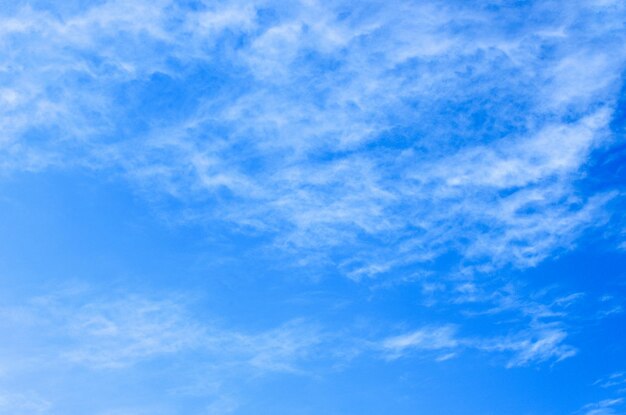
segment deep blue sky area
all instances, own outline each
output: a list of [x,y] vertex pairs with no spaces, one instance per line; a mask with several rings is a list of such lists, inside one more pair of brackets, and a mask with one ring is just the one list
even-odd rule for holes
[[483,2],[409,1],[385,2],[112,0],[0,2],[0,402],[0,415],[404,415],[626,415],[626,185],[624,123],[626,52],[626,3],[614,0]]

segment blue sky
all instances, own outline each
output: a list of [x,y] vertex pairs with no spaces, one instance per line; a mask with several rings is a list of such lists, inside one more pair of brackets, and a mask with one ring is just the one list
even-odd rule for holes
[[540,1],[382,1],[15,0],[0,2],[0,413],[10,415],[244,415],[495,414],[526,415],[626,415],[626,92],[626,4],[620,0]]

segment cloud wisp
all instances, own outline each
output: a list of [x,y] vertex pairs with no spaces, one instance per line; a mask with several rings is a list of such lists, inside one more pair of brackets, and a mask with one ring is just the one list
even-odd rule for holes
[[[424,305],[435,309],[448,308],[447,317],[460,323],[430,324],[385,338],[378,345],[385,356],[391,360],[420,355],[446,360],[456,357],[465,351],[491,354],[505,359],[504,366],[510,368],[549,363],[553,364],[575,356],[578,351],[568,338],[572,329],[581,325],[579,308],[585,295],[581,293],[562,295],[546,290],[531,292],[513,284],[508,284],[499,288],[481,286],[468,282],[460,282],[450,288],[441,283],[437,288],[437,303],[433,303],[431,290],[423,293],[426,300]],[[432,283],[425,282],[429,288]]]
[[[458,253],[468,264],[487,271],[507,266],[528,267],[572,247],[582,231],[610,219],[605,203],[618,193],[583,194],[577,189],[591,154],[612,144],[611,122],[624,63],[622,21],[623,7],[615,3],[578,2],[563,13],[557,5],[531,2],[520,9],[474,7],[433,2],[400,2],[393,9],[371,1],[355,7],[342,3],[297,2],[285,8],[271,1],[187,6],[177,1],[161,0],[157,2],[100,2],[79,10],[70,7],[53,10],[16,5],[2,14],[2,71],[3,129],[1,165],[4,171],[78,167],[115,170],[149,193],[174,196],[185,205],[186,218],[232,222],[242,230],[269,235],[273,245],[297,254],[300,263],[322,257],[356,280],[409,263],[427,264],[448,252]],[[506,22],[521,22],[522,16],[531,16],[512,31]]]
[[[33,356],[44,353],[41,357],[44,361],[56,356],[55,360],[95,369],[122,369],[151,360],[193,354],[205,355],[207,362],[218,362],[225,367],[245,367],[263,372],[298,372],[298,361],[306,357],[325,339],[315,326],[304,321],[293,320],[278,327],[257,333],[250,333],[222,328],[216,321],[203,321],[193,314],[181,299],[153,299],[141,296],[132,295],[110,300],[103,299],[85,302],[66,295],[34,298],[29,307],[3,310],[9,324],[36,331],[38,335],[31,331],[28,337],[33,340]],[[58,349],[51,350],[48,346],[58,344]]]
[[593,415],[615,415],[623,413],[626,393],[626,374],[623,372],[616,372],[597,380],[593,385],[614,396],[603,399],[593,403],[588,404],[582,407],[576,414]]
[[[23,369],[42,364],[69,364],[99,370],[121,370],[153,360],[194,356],[219,371],[242,370],[250,372],[306,374],[313,362],[330,367],[342,363],[338,360],[363,355],[378,355],[392,360],[416,351],[432,352],[436,357],[471,349],[510,356],[507,366],[512,367],[551,360],[558,361],[574,355],[576,349],[563,343],[567,335],[564,324],[554,320],[555,315],[565,318],[563,301],[557,300],[550,305],[524,304],[516,300],[511,293],[505,300],[495,302],[508,304],[499,310],[493,308],[482,314],[490,316],[511,311],[530,319],[526,328],[506,336],[484,334],[462,335],[463,327],[456,324],[429,324],[407,333],[376,339],[380,335],[352,327],[334,327],[322,322],[294,318],[276,327],[255,331],[227,328],[214,317],[198,313],[184,297],[154,298],[138,295],[121,295],[114,298],[96,297],[82,290],[78,293],[60,292],[31,299],[26,306],[2,307],[3,329],[16,333],[14,347],[29,350],[28,357],[19,362]],[[7,343],[7,356],[17,352]]]

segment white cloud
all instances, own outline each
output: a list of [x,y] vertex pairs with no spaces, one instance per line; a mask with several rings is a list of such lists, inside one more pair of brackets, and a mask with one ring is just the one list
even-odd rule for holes
[[620,413],[615,407],[623,403],[623,399],[618,398],[616,399],[608,399],[600,401],[596,403],[586,405],[579,413],[586,415],[616,415]]
[[[220,220],[273,236],[275,246],[298,252],[297,259],[325,257],[356,279],[387,272],[404,263],[428,263],[446,252],[458,252],[469,269],[489,271],[509,265],[525,268],[573,247],[583,230],[603,224],[610,216],[606,202],[618,193],[582,194],[577,184],[584,178],[591,153],[610,145],[610,122],[624,62],[618,27],[622,7],[600,2],[569,5],[566,13],[555,14],[551,5],[537,5],[524,10],[538,19],[529,19],[512,33],[503,27],[502,16],[468,6],[453,7],[434,2],[415,4],[401,1],[394,9],[372,3],[349,7],[342,3],[299,2],[284,8],[270,2],[227,3],[191,9],[167,0],[152,2],[107,1],[62,17],[31,7],[22,7],[3,17],[2,40],[7,53],[2,66],[7,81],[0,96],[7,104],[0,115],[3,131],[0,167],[4,170],[30,170],[77,165],[94,169],[114,167],[147,192],[175,196],[188,206],[187,217],[202,221]],[[175,90],[160,97],[171,100],[171,114],[150,107],[155,75],[166,77]],[[215,86],[205,76],[215,73]]]
[[611,393],[613,397],[605,399],[583,406],[576,414],[593,415],[617,415],[623,413],[624,396],[626,393],[626,377],[624,372],[616,372],[597,380],[593,385]]
[[509,367],[523,366],[533,363],[539,363],[551,360],[557,362],[575,356],[578,351],[573,347],[563,343],[568,334],[561,328],[547,327],[541,327],[506,338],[492,339],[482,342],[478,347],[483,350],[490,351],[494,350],[499,351],[512,352],[513,356],[506,365]]
[[390,352],[392,357],[397,357],[402,353],[407,350],[415,349],[420,350],[456,349],[461,343],[456,339],[456,329],[452,326],[443,326],[441,327],[426,327],[401,335],[387,338],[383,342],[381,347]]
[[[584,297],[582,293],[558,295],[550,290],[529,293],[512,284],[497,287],[469,282],[458,282],[451,287],[441,283],[437,288],[437,303],[427,303],[428,307],[438,304],[438,309],[449,309],[449,316],[459,314],[464,317],[464,324],[430,324],[402,334],[385,338],[377,343],[386,357],[394,359],[405,356],[416,356],[431,357],[435,353],[437,361],[444,361],[467,351],[491,354],[495,357],[505,359],[505,366],[510,368],[551,362],[555,363],[575,356],[579,350],[567,343],[569,324],[579,316],[575,308]],[[424,295],[431,301],[428,291]],[[452,310],[451,305],[458,308]]]
[[33,393],[21,393],[13,391],[0,391],[0,411],[5,414],[15,415],[19,415],[47,413],[52,406],[51,402],[40,397]]
[[300,364],[315,356],[311,354],[328,340],[323,332],[313,324],[302,320],[294,320],[264,331],[248,332],[223,327],[215,321],[201,320],[190,311],[183,298],[153,299],[143,296],[131,295],[112,300],[81,300],[73,294],[61,293],[35,299],[29,306],[16,309],[4,308],[4,315],[13,316],[10,321],[5,320],[6,329],[27,333],[28,342],[32,348],[30,360],[47,361],[53,364],[63,362],[95,369],[123,369],[146,361],[190,354],[198,355],[201,364],[207,364],[218,370],[222,368],[235,368],[259,373],[282,372],[297,373],[301,371]]
[[206,415],[221,415],[231,413],[236,411],[239,406],[238,402],[232,398],[226,397],[221,397],[215,401],[210,404],[206,409]]
[[206,329],[187,315],[180,305],[170,301],[153,301],[141,298],[131,298],[107,303],[91,303],[76,309],[63,310],[63,313],[72,313],[62,317],[69,335],[77,342],[76,347],[70,347],[70,351],[63,353],[64,357],[72,362],[89,366],[107,368],[123,367],[139,361],[168,354],[179,353],[199,347],[204,340]]
[[471,349],[483,352],[498,352],[509,356],[506,366],[510,368],[549,361],[557,362],[574,356],[577,352],[575,348],[563,343],[568,334],[558,327],[538,327],[528,330],[524,330],[511,336],[503,337],[471,337],[458,335],[456,330],[453,326],[445,325],[440,327],[432,326],[424,327],[408,333],[387,338],[382,341],[381,346],[389,358],[395,359],[408,354],[417,354],[435,351],[444,353],[435,360],[444,361],[454,357],[463,350]]

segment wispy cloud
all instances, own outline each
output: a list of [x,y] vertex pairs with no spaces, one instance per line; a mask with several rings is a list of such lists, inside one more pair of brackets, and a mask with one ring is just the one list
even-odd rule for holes
[[[617,194],[580,194],[576,184],[583,177],[591,152],[610,144],[610,123],[624,61],[620,5],[606,2],[578,2],[563,13],[556,5],[538,4],[496,11],[465,5],[400,2],[392,9],[373,2],[349,7],[342,3],[297,2],[286,8],[269,1],[187,7],[181,3],[164,0],[156,2],[103,2],[81,9],[46,10],[32,6],[17,6],[2,14],[3,67],[3,169],[38,169],[78,164],[90,168],[114,167],[146,190],[180,198],[194,219],[227,221],[272,236],[275,246],[298,251],[298,258],[324,256],[356,279],[383,273],[403,263],[426,263],[447,252],[456,252],[485,271],[511,264],[525,268],[572,246],[581,232],[610,218],[604,203]],[[524,23],[511,33],[507,21]]]
[[[388,337],[379,342],[379,346],[387,357],[394,359],[406,356],[445,357],[449,359],[460,354],[464,351],[472,351],[491,354],[504,357],[508,368],[551,362],[555,363],[576,356],[578,349],[567,342],[571,326],[576,320],[580,312],[577,307],[584,297],[582,293],[562,295],[546,290],[542,292],[529,293],[517,286],[509,284],[499,288],[487,287],[464,281],[451,288],[441,283],[437,294],[438,308],[449,307],[446,314],[448,318],[463,316],[462,324],[441,324],[427,325],[399,335]],[[430,301],[424,305],[430,307],[434,304]],[[426,298],[431,295],[427,291]]]
[[382,348],[390,353],[389,357],[396,358],[400,356],[405,352],[412,350],[445,350],[454,350],[461,346],[463,341],[458,339],[456,335],[456,328],[450,325],[438,327],[426,327],[404,334],[387,338],[382,342]]
[[14,391],[0,391],[0,410],[5,413],[15,414],[20,413],[30,413],[35,414],[46,413],[52,406],[51,402],[44,399],[33,393],[26,394]]
[[614,373],[605,378],[599,379],[593,384],[602,388],[615,390],[622,393],[626,392],[626,373],[622,372],[618,372]]
[[624,413],[624,401],[626,394],[626,376],[624,372],[616,372],[597,380],[593,385],[602,389],[605,393],[609,393],[613,397],[600,400],[583,406],[576,414],[593,415],[615,415]]
[[579,413],[586,415],[612,415],[619,414],[617,407],[623,403],[623,399],[619,398],[620,399],[608,399],[600,401],[596,403],[586,405]]
[[[168,372],[167,386],[158,385],[168,397],[191,398],[206,402],[204,413],[228,413],[236,410],[239,404],[235,384],[247,380],[281,374],[309,377],[317,363],[335,360],[334,347],[341,347],[336,341],[329,347],[329,336],[318,324],[304,320],[290,320],[283,324],[262,330],[239,330],[220,322],[214,317],[193,310],[192,303],[182,296],[156,297],[136,294],[100,295],[86,289],[71,289],[33,298],[21,306],[5,306],[0,309],[3,319],[0,330],[8,341],[1,345],[3,373],[0,379],[0,411],[11,414],[34,413],[58,413],[63,397],[46,391],[48,399],[40,398],[36,392],[44,392],[34,383],[32,393],[16,380],[13,390],[7,388],[10,379],[22,379],[30,375],[63,377],[66,372],[80,373],[86,370],[93,379],[135,374],[154,364]],[[107,414],[144,413],[176,413],[167,407],[159,408],[147,402],[127,408],[123,402],[109,405]]]
[[570,345],[564,344],[567,335],[566,331],[558,327],[543,326],[535,328],[508,337],[492,339],[479,342],[477,347],[482,350],[490,351],[494,350],[507,352],[511,352],[513,356],[507,363],[508,367],[522,366],[534,363],[549,361],[551,360],[557,362],[574,356],[578,351]]
[[547,361],[560,361],[576,355],[576,349],[563,343],[568,334],[560,328],[550,327],[541,327],[530,330],[525,330],[510,336],[489,338],[465,337],[459,335],[454,327],[446,325],[441,327],[433,326],[424,327],[414,331],[400,335],[387,338],[382,342],[381,346],[389,358],[395,359],[408,354],[417,354],[427,352],[438,352],[437,360],[447,360],[464,350],[472,349],[484,352],[500,352],[510,356],[506,366],[511,367],[523,366],[533,363],[539,363]]
[[[299,362],[323,341],[323,334],[311,323],[295,320],[278,327],[256,333],[250,333],[220,327],[217,322],[202,320],[192,313],[182,298],[152,299],[144,296],[130,295],[110,300],[100,299],[84,302],[75,297],[54,295],[35,299],[32,306],[15,315],[15,324],[30,326],[45,335],[52,337],[60,346],[58,350],[35,349],[35,353],[55,354],[65,362],[97,369],[116,369],[128,367],[149,360],[193,353],[202,356],[207,363],[225,367],[238,367],[263,373],[272,372],[297,372]],[[34,316],[29,322],[28,315]]]
[[[578,293],[563,295],[549,290],[529,295],[511,286],[492,292],[466,282],[448,297],[448,318],[464,317],[451,323],[428,322],[410,330],[401,329],[392,321],[391,328],[377,329],[365,320],[351,325],[305,319],[291,319],[282,324],[258,329],[236,328],[222,317],[217,320],[207,309],[198,309],[190,299],[182,295],[156,295],[96,292],[85,287],[57,291],[25,301],[20,306],[0,307],[0,333],[11,333],[10,340],[0,345],[5,380],[35,373],[63,373],[68,370],[104,378],[134,373],[156,365],[171,376],[165,391],[168,396],[204,400],[207,413],[236,413],[242,402],[232,383],[260,380],[279,375],[318,378],[346,370],[363,359],[382,365],[400,364],[406,359],[449,361],[473,354],[482,360],[485,355],[495,364],[511,368],[555,363],[576,355],[577,349],[569,343],[568,331],[571,313],[583,296]],[[31,410],[54,414],[56,399],[39,399],[33,392],[31,400],[4,400],[8,411],[18,411],[21,405],[42,404]],[[154,413],[153,407],[126,407],[117,405],[105,414]],[[603,388],[618,388],[624,384],[622,373],[597,382]],[[611,411],[617,404],[585,407],[590,411]],[[176,413],[166,407],[155,413]]]

